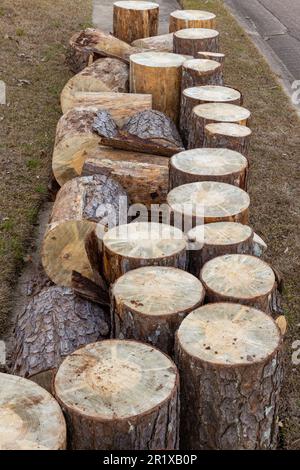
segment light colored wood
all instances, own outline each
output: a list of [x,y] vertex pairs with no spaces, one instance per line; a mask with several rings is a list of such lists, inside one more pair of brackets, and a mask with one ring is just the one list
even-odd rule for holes
[[138,39],[157,35],[159,18],[159,6],[157,3],[144,1],[116,1],[113,6],[113,32],[114,36],[123,41],[130,43]]
[[106,280],[110,283],[115,282],[120,276],[133,269],[145,266],[170,266],[185,269],[186,265],[186,240],[181,230],[166,224],[162,224],[154,222],[134,222],[130,224],[120,225],[108,231],[103,238],[103,261],[104,273]]
[[210,12],[198,10],[176,10],[170,14],[169,25],[169,32],[172,32],[187,28],[215,28],[216,24],[216,15]]
[[277,445],[279,396],[283,377],[283,368],[281,348],[282,343],[278,328],[273,320],[266,314],[258,310],[237,304],[229,303],[216,303],[203,306],[188,315],[182,322],[177,334],[177,361],[181,378],[181,445],[184,449],[233,450],[275,449]]
[[[226,86],[208,85],[198,86],[185,89],[182,91],[180,117],[180,131],[185,144],[187,145],[188,141],[191,117],[193,108],[198,105],[210,102],[229,103],[238,105],[242,105],[242,98],[241,93],[237,90]],[[207,145],[208,147],[212,147],[212,145]]]
[[287,321],[285,316],[284,315],[280,315],[275,321],[279,329],[283,337],[286,333],[287,329]]
[[93,273],[85,249],[85,238],[95,229],[96,225],[104,231],[107,226],[112,227],[118,224],[119,210],[121,202],[120,197],[126,198],[127,194],[117,182],[104,175],[92,175],[94,176],[75,178],[66,183],[59,191],[56,198],[42,244],[42,264],[48,276],[54,283],[62,286],[71,287],[72,271],[76,271],[86,278],[94,280]]
[[228,149],[201,148],[197,149],[193,149],[178,153],[170,158],[169,177],[169,189],[189,183],[200,181],[217,181],[234,185],[242,189],[247,190],[248,167],[248,161],[242,154]]
[[177,370],[173,362],[165,355],[153,347],[139,342],[131,341],[108,340],[88,345],[69,356],[61,365],[55,379],[55,395],[72,425],[70,429],[70,445],[72,449],[81,450],[151,450],[178,449],[178,384],[179,380]]
[[191,118],[191,128],[189,134],[189,139],[188,148],[195,148],[202,147],[204,142],[204,130],[206,125],[212,123],[218,123],[222,122],[239,124],[245,126],[247,126],[251,114],[249,110],[243,107],[232,104],[224,103],[207,103],[205,104],[197,105],[193,110]]
[[248,155],[249,151],[249,145],[252,132],[247,126],[238,124],[222,122],[212,123],[206,125],[204,129],[204,147],[222,148],[226,148],[234,150],[239,152],[246,156]]
[[151,49],[162,52],[173,52],[173,33],[167,33],[169,34],[165,34],[137,40],[132,42],[132,46],[141,48],[146,49]]
[[148,93],[152,94],[152,103],[153,109],[163,112],[168,116],[176,123],[178,123],[180,106],[181,83],[182,71],[182,65],[186,57],[176,54],[164,52],[150,52],[135,54],[130,56],[130,91],[134,93]]
[[272,297],[276,287],[276,282],[274,273],[271,267],[265,262],[254,256],[243,254],[229,254],[217,257],[207,262],[201,270],[200,277],[206,288],[206,293],[207,301],[212,302],[228,301],[229,302],[236,302],[257,308],[267,313],[271,314],[272,302]]
[[123,339],[134,339],[152,344],[164,352],[172,356],[174,352],[174,336],[180,324],[187,314],[202,304],[204,299],[205,293],[201,283],[196,277],[179,269],[168,267],[149,266],[128,272],[118,279],[112,288],[114,333],[116,338]]
[[199,51],[205,50],[211,52],[219,52],[219,32],[215,30],[211,29],[199,28],[191,28],[187,29],[183,29],[175,32],[174,34],[173,47],[174,53],[190,55],[196,58]]
[[224,65],[225,59],[225,53],[206,51],[199,51],[201,52],[197,52],[196,58],[214,60]]
[[254,232],[253,245],[253,252],[252,254],[258,257],[262,257],[265,252],[267,249],[267,245],[263,239],[255,233]]
[[213,60],[205,59],[191,59],[184,62],[182,69],[182,91],[188,88],[206,85],[216,85],[223,86],[223,76],[222,65],[218,62]]
[[45,390],[36,384],[28,380],[12,375],[0,373],[0,450],[64,450],[66,447],[66,426],[64,418],[60,408],[58,404],[52,396]]
[[187,218],[187,223],[192,223],[193,226],[203,223],[208,223],[224,221],[240,222],[247,225],[250,200],[248,194],[238,187],[225,183],[205,181],[206,182],[196,182],[187,184],[174,188],[168,193],[167,200],[175,220],[183,218]]

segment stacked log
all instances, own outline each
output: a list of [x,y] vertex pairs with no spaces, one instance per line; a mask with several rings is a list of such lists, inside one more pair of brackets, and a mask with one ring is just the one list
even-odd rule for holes
[[203,59],[215,60],[215,61],[219,62],[223,65],[224,65],[225,59],[225,54],[220,52],[202,51],[201,51],[197,53],[196,58]]
[[200,281],[190,274],[171,267],[149,266],[128,272],[118,279],[112,288],[112,318],[115,337],[121,339],[133,339],[149,343],[172,356],[174,351],[174,341],[175,333],[186,315],[203,303],[205,293]]
[[113,6],[113,33],[115,37],[125,42],[130,43],[138,39],[157,35],[158,30],[159,10],[159,6],[157,3],[144,1],[116,1]]
[[159,450],[166,449],[171,450],[178,449],[178,414],[179,400],[178,385],[179,379],[175,364],[165,355],[152,346],[133,341],[107,340],[92,344],[80,349],[65,359],[61,365],[56,376],[54,385],[55,395],[65,413],[69,429],[69,439],[71,450]]
[[162,52],[173,52],[173,33],[167,33],[169,34],[165,34],[137,40],[133,41],[132,46],[137,47],[144,49],[151,49]]
[[216,24],[216,15],[210,12],[198,10],[176,10],[170,14],[169,23],[169,32],[173,32],[187,28],[215,28]]
[[247,156],[249,152],[250,137],[252,133],[248,126],[238,124],[230,123],[221,122],[217,123],[211,123],[206,125],[204,129],[204,146],[216,148],[217,147],[226,148],[237,151]]
[[187,29],[183,29],[175,32],[173,42],[174,52],[180,54],[190,55],[197,58],[198,51],[219,52],[219,32],[215,30],[211,29],[199,28],[191,28]]
[[188,88],[206,85],[223,85],[223,70],[222,65],[218,62],[213,60],[199,59],[191,59],[184,62],[182,69],[182,91]]

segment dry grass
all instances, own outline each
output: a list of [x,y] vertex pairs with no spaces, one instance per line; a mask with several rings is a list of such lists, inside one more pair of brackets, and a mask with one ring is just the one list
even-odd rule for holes
[[251,222],[255,229],[269,244],[268,258],[283,274],[285,283],[284,296],[284,310],[289,322],[289,329],[286,345],[286,360],[287,366],[285,386],[282,396],[281,419],[283,424],[281,444],[287,448],[300,448],[300,366],[293,368],[291,362],[292,351],[291,346],[293,341],[300,338],[299,275],[299,256],[300,251],[299,234],[299,165],[300,127],[298,118],[268,65],[251,41],[228,11],[220,0],[183,0],[182,4],[187,9],[202,9],[215,12],[218,17],[218,29],[221,34],[221,46],[227,57],[225,76],[226,83],[239,89],[244,93],[245,104],[253,113],[251,124],[254,133],[252,141],[250,158],[251,164],[250,194],[251,200]]
[[6,82],[7,90],[7,106],[0,105],[0,267],[0,333],[4,331],[11,308],[11,293],[14,287],[17,274],[26,259],[26,251],[33,240],[33,230],[40,205],[46,197],[51,168],[51,156],[56,124],[60,116],[59,93],[70,75],[64,64],[65,47],[69,37],[73,32],[83,27],[91,18],[91,0],[29,0],[1,0],[0,17],[0,46],[1,52],[0,79]]

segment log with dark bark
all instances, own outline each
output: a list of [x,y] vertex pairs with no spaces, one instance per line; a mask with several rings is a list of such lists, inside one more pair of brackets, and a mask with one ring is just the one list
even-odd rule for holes
[[105,310],[93,303],[76,296],[70,288],[53,286],[44,289],[37,295],[30,300],[17,319],[14,331],[14,347],[12,373],[29,378],[50,391],[53,378],[60,364],[64,358],[80,347],[92,342],[110,337],[110,321],[109,310]]
[[170,13],[169,24],[169,31],[173,32],[187,28],[215,28],[216,24],[216,15],[210,12],[198,10],[177,10]]
[[204,147],[222,148],[226,148],[234,150],[239,152],[246,156],[248,155],[249,151],[250,138],[252,133],[249,127],[239,124],[219,122],[220,123],[215,123],[207,124],[204,129]]
[[100,111],[98,112],[93,124],[93,129],[101,138],[101,144],[124,150],[127,150],[164,156],[171,156],[179,151],[184,149],[175,124],[165,115],[159,111],[147,110],[136,114],[130,118],[124,126],[120,129],[107,111]]
[[213,60],[205,59],[191,59],[184,62],[182,69],[182,91],[188,88],[207,85],[216,85],[223,86],[223,76],[222,65],[218,62]]
[[205,51],[201,51],[197,53],[196,57],[200,59],[206,59],[213,60],[219,62],[223,67],[225,60],[225,55],[224,53],[216,52]]
[[197,58],[197,53],[202,50],[210,52],[219,52],[219,32],[215,30],[211,29],[199,28],[190,28],[177,31],[174,34],[173,47],[173,51],[178,54],[183,54],[192,56]]
[[116,1],[113,6],[113,32],[114,36],[123,41],[130,43],[138,39],[157,35],[159,18],[159,6],[157,3],[145,1]]
[[273,319],[259,310],[232,303],[217,303],[203,306],[191,313],[182,323],[177,334],[176,361],[178,365],[181,379],[181,447],[185,449],[224,450],[262,450],[275,449],[277,445],[278,427],[278,407],[283,376],[282,343],[279,331]]
[[174,341],[175,333],[186,315],[203,303],[205,295],[201,282],[195,277],[181,270],[169,267],[148,266],[128,272],[117,280],[111,289],[112,299],[112,323],[115,337],[121,339],[134,339],[146,342],[151,344],[173,357],[174,349]]
[[168,33],[170,34],[165,34],[151,37],[137,40],[132,43],[132,46],[141,48],[146,49],[151,49],[156,51],[165,52],[173,52],[173,33]]
[[68,425],[71,448],[77,450],[147,450],[178,449],[178,411],[179,406],[178,383],[179,379],[175,364],[165,355],[153,347],[139,342],[122,340],[108,340],[89,345],[77,351],[64,360],[57,373],[54,385],[56,398],[65,413]]

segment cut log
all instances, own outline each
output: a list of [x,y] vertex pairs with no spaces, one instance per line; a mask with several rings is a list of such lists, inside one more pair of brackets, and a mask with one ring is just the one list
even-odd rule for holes
[[12,372],[17,375],[28,378],[50,391],[55,374],[63,359],[81,346],[109,337],[110,331],[110,323],[109,312],[104,311],[100,306],[76,296],[70,288],[53,286],[44,289],[30,301],[18,317],[14,331],[14,347]]
[[188,258],[189,260],[188,271],[199,278],[201,268],[208,261],[216,257],[226,254],[252,254],[254,242],[254,232],[249,226],[234,222],[217,222],[212,224],[199,225],[188,232],[187,236],[189,243],[189,253]]
[[189,55],[197,58],[197,53],[203,50],[211,52],[219,52],[219,32],[215,30],[211,29],[199,28],[190,28],[188,29],[183,29],[175,32],[173,42],[173,49],[174,53],[181,54]]
[[138,39],[157,35],[158,31],[159,13],[159,6],[157,3],[144,1],[119,1],[114,3],[113,8],[113,32],[114,36],[123,41],[130,43]]
[[22,378],[7,374],[0,373],[0,408],[1,412],[0,433],[0,450],[62,450],[66,449],[66,424],[61,410],[58,404],[55,400],[47,391],[30,381]]
[[189,139],[188,148],[195,148],[202,147],[204,142],[204,129],[207,124],[224,122],[229,123],[234,123],[247,126],[250,116],[250,111],[243,107],[225,103],[207,103],[196,106],[193,110],[191,118],[191,126],[189,134]]
[[216,15],[210,12],[198,10],[176,10],[170,14],[169,25],[169,32],[173,32],[187,28],[215,28],[216,24]]
[[182,231],[169,225],[152,222],[133,222],[135,223],[120,225],[110,230],[103,236],[103,255],[104,275],[108,283],[114,283],[120,276],[133,269],[145,266],[167,266],[176,267],[182,269],[186,269],[186,241]]
[[176,54],[164,52],[150,52],[135,54],[130,56],[130,91],[134,93],[151,93],[153,100],[153,109],[163,112],[168,116],[176,123],[178,122],[180,106],[181,80],[182,76],[182,64],[186,61],[186,57]]
[[206,51],[200,51],[202,52],[197,52],[196,58],[202,59],[206,59],[213,60],[218,62],[222,65],[224,65],[225,59],[225,53]]
[[220,302],[224,301],[231,302],[235,302],[254,307],[271,314],[272,302],[272,296],[276,289],[276,282],[274,273],[271,267],[266,263],[260,259],[254,256],[243,254],[227,254],[213,259],[207,262],[203,267],[200,274],[200,278],[206,287],[206,298],[208,302]]
[[204,288],[199,280],[190,274],[176,268],[152,266],[133,270],[118,279],[112,288],[113,315],[112,316],[115,337],[121,339],[134,339],[150,343],[172,357],[174,351],[174,341],[175,333],[186,315],[202,304],[205,296]]
[[165,34],[137,40],[132,43],[132,46],[141,48],[146,49],[151,49],[162,52],[173,52],[173,33],[168,33],[170,34]]
[[168,190],[168,176],[169,172],[168,161],[165,157],[156,156],[143,153],[118,150],[107,147],[101,147],[92,154],[85,161],[82,172],[82,176],[89,176],[95,174],[101,174],[110,176],[115,180],[119,182],[126,191],[130,199],[133,204],[138,203],[145,204],[149,210],[152,204],[161,204],[165,203]]
[[255,233],[254,232],[253,245],[253,250],[252,254],[255,256],[260,257],[262,257],[266,250],[267,250],[267,246],[264,240],[259,236]]
[[204,146],[217,148],[218,147],[231,149],[239,152],[246,156],[247,156],[249,152],[249,148],[250,138],[252,133],[248,126],[237,124],[220,122],[216,123],[207,124],[204,129]]
[[123,150],[159,155],[160,156],[171,156],[179,151],[184,149],[179,134],[175,125],[165,114],[151,110],[138,113],[132,116],[120,130],[117,125],[108,112],[104,111],[99,111],[93,125],[93,130],[101,136],[101,144]]
[[65,359],[59,369],[55,379],[55,394],[67,417],[71,448],[77,450],[159,450],[166,449],[171,450],[178,449],[178,410],[179,405],[178,386],[178,373],[175,365],[166,355],[149,345],[133,341],[108,340],[92,344],[80,349]]
[[199,59],[191,59],[184,62],[182,69],[182,91],[188,88],[207,85],[216,85],[223,86],[223,78],[222,65],[218,62],[213,60]]
[[[180,131],[185,145],[188,145],[188,140],[191,116],[193,108],[198,105],[210,102],[227,103],[238,105],[242,105],[242,98],[241,94],[238,90],[228,87],[212,85],[206,85],[204,86],[199,86],[188,88],[182,91],[180,117]],[[212,147],[212,145],[208,145],[208,147]]]
[[167,201],[170,207],[174,221],[178,221],[176,225],[183,219],[193,227],[202,223],[208,223],[226,221],[239,222],[243,224],[247,224],[250,201],[249,195],[241,189],[235,186],[226,183],[205,181],[206,182],[196,182],[183,185],[175,188],[170,191],[167,196]]
[[96,175],[88,177],[75,178],[64,185],[58,193],[42,245],[42,264],[47,274],[53,282],[59,285],[71,287],[72,271],[76,271],[85,277],[95,281],[85,248],[85,237],[93,230],[97,223],[104,231],[107,226],[111,228],[118,224],[121,199],[127,197],[126,192],[117,182],[104,175]]
[[217,181],[234,185],[242,189],[247,190],[248,167],[248,161],[241,153],[226,149],[200,148],[202,149],[193,149],[182,152],[175,155],[170,159],[169,176],[169,190],[182,185],[199,181]]
[[259,310],[232,303],[217,303],[203,306],[188,315],[183,321],[178,331],[176,341],[177,356],[176,361],[178,365],[181,379],[181,429],[180,436],[182,448],[196,450],[260,450],[275,449],[277,445],[279,396],[283,377],[282,343],[279,331],[274,321],[267,315]]
[[139,51],[125,42],[120,40],[112,35],[96,29],[88,28],[73,35],[69,42],[69,48],[66,57],[66,62],[72,72],[76,74],[96,60],[102,57],[107,57],[119,59],[126,63],[129,63],[129,56]]

